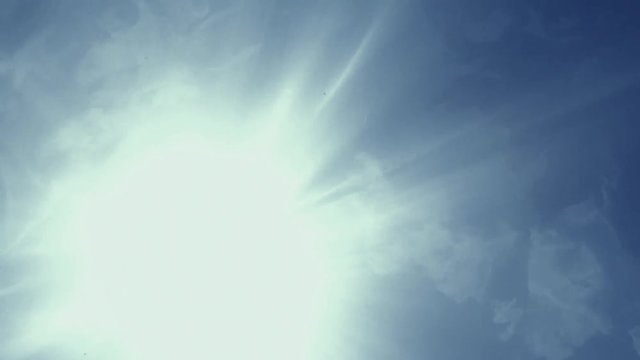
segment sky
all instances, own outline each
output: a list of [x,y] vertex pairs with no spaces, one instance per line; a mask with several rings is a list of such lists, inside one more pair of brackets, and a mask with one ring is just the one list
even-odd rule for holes
[[10,360],[207,358],[358,359],[636,359],[640,354],[640,162],[637,115],[640,111],[640,5],[637,1],[375,0],[371,1],[225,0],[3,0],[0,4],[0,358]]

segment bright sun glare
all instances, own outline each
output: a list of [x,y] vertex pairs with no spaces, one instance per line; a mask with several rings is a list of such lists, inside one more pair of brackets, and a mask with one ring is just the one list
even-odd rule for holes
[[182,134],[143,144],[136,144],[112,156],[106,165],[71,183],[73,190],[64,192],[67,204],[63,221],[58,220],[49,236],[54,238],[45,252],[53,258],[52,275],[59,287],[53,299],[28,327],[33,332],[28,341],[72,341],[70,348],[82,354],[88,347],[110,359],[167,359],[190,358],[251,359],[311,359],[330,320],[330,301],[340,290],[321,240],[324,224],[303,208],[298,200],[299,184],[276,155],[267,148],[238,144],[216,145],[215,139],[195,134]]
[[[18,359],[52,349],[66,359],[146,360],[181,359],[286,360],[337,358],[329,354],[342,351],[334,341],[340,332],[346,307],[359,284],[357,261],[343,260],[359,250],[359,242],[375,238],[393,215],[393,205],[386,201],[384,211],[371,198],[370,186],[379,186],[380,169],[365,157],[344,158],[350,168],[320,186],[314,182],[328,163],[340,156],[365,117],[355,112],[341,113],[330,106],[362,58],[376,28],[372,24],[345,63],[326,83],[313,84],[314,51],[304,50],[319,41],[304,40],[302,50],[285,73],[264,90],[265,95],[246,95],[240,86],[251,63],[238,63],[239,70],[206,81],[188,66],[163,62],[134,83],[103,94],[108,104],[112,95],[122,100],[104,108],[98,95],[95,108],[69,120],[52,137],[52,149],[66,161],[52,181],[48,194],[38,206],[38,223],[31,232],[36,240],[24,251],[35,252],[41,274],[37,276],[43,290],[18,333],[10,351]],[[97,44],[91,56],[100,57],[114,50]],[[328,88],[319,101],[306,93]],[[134,41],[130,51],[137,53],[141,42]],[[148,31],[140,24],[131,33]]]

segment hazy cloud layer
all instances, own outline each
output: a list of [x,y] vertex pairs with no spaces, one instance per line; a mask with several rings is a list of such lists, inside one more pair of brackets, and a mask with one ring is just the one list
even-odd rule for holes
[[[352,358],[447,359],[601,359],[601,353],[616,359],[634,358],[640,351],[640,290],[638,286],[640,246],[640,172],[637,117],[640,92],[640,30],[636,16],[640,5],[618,0],[604,7],[597,1],[554,2],[441,0],[391,2],[343,1],[99,1],[7,0],[0,7],[0,233],[2,278],[0,292],[0,354],[18,330],[20,314],[28,314],[41,298],[39,231],[53,215],[51,208],[41,205],[73,174],[103,167],[105,159],[151,134],[170,132],[187,119],[194,130],[206,128],[219,133],[238,128],[248,129],[269,122],[299,177],[309,180],[301,202],[325,222],[324,239],[340,257],[337,267],[365,284],[367,298],[348,301],[358,322],[344,332],[345,344],[335,352]],[[46,360],[65,357],[59,345],[73,340],[52,338],[32,353]],[[65,182],[66,189],[79,189],[83,180]]]

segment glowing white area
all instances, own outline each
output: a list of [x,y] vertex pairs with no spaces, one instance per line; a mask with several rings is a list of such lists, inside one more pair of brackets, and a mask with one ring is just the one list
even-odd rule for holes
[[56,240],[47,254],[54,254],[59,288],[52,304],[42,311],[30,328],[37,329],[34,342],[65,339],[71,349],[81,354],[85,348],[97,349],[108,359],[167,359],[186,358],[253,359],[257,358],[294,359],[313,358],[312,350],[321,342],[331,318],[330,305],[343,290],[332,267],[323,237],[329,224],[299,206],[297,180],[268,149],[247,145],[221,146],[207,136],[182,135],[128,147],[113,156],[104,167],[83,178],[83,184],[65,194],[73,200],[62,210],[66,213],[50,235]]
[[[279,45],[272,49],[262,26],[263,11],[252,11],[252,0],[234,11],[171,22],[142,6],[139,22],[129,28],[119,30],[92,45],[78,66],[77,81],[97,90],[71,111],[42,150],[64,163],[50,182],[50,192],[38,207],[37,222],[29,234],[35,239],[26,251],[34,252],[42,271],[42,291],[10,349],[10,358],[21,359],[52,351],[67,359],[143,360],[184,359],[337,359],[342,349],[331,341],[340,335],[345,303],[354,297],[360,263],[350,257],[353,252],[363,252],[396,215],[394,202],[371,198],[380,192],[382,172],[374,160],[347,149],[366,119],[368,109],[346,108],[351,80],[377,40],[380,20],[360,21],[349,38],[353,47],[335,51],[331,39],[344,37],[342,24],[352,26],[354,20],[337,6],[307,22],[285,48],[291,53],[272,63],[272,51],[281,57]],[[311,180],[335,160],[348,169],[320,185]]]

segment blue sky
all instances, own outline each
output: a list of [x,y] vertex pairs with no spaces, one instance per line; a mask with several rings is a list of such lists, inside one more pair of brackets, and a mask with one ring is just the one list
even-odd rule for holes
[[[640,4],[636,1],[513,1],[493,0],[313,1],[127,0],[99,1],[5,0],[0,7],[0,228],[0,355],[25,333],[38,332],[24,324],[50,299],[51,282],[66,281],[64,275],[49,276],[52,257],[61,256],[47,235],[64,207],[51,199],[62,190],[74,192],[98,178],[73,175],[111,167],[113,158],[129,157],[134,141],[166,133],[206,129],[218,134],[244,133],[273,121],[280,142],[275,145],[299,173],[310,174],[300,194],[313,198],[306,205],[338,223],[340,230],[328,231],[332,257],[346,258],[335,272],[348,272],[355,291],[338,303],[344,308],[341,325],[331,329],[331,347],[318,359],[633,359],[640,356],[640,195],[640,142],[636,141],[640,108]],[[66,359],[98,353],[85,343],[44,332],[47,342],[29,341],[2,355],[9,359]],[[218,136],[218,142],[232,142],[233,135]],[[120,359],[103,352],[95,358]]]

